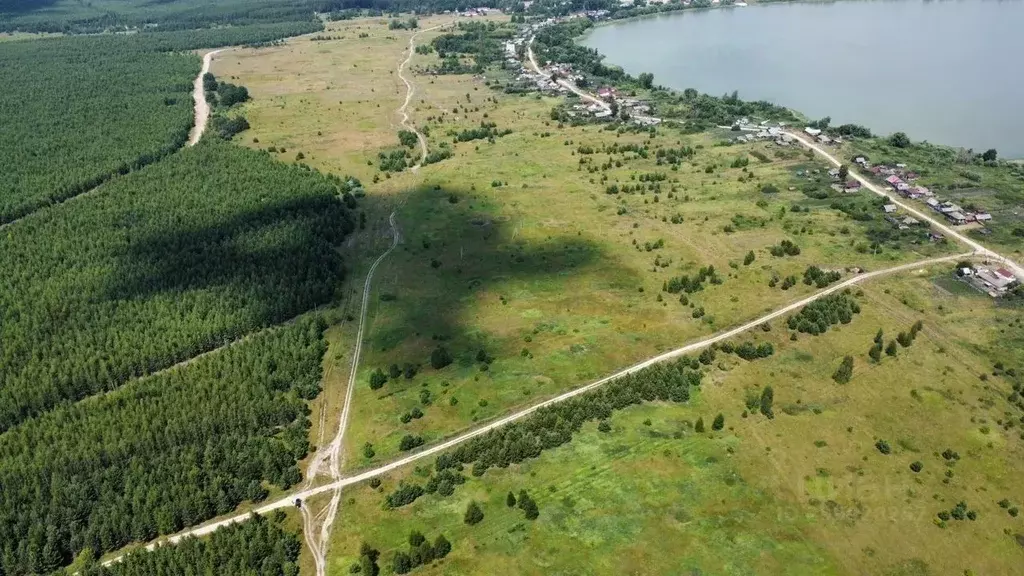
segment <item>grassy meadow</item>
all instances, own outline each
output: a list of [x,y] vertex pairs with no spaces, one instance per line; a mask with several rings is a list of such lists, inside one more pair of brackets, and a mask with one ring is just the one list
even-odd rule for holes
[[[793,342],[779,320],[768,331],[748,335],[753,342],[773,341],[777,352],[769,359],[746,361],[719,351],[697,398],[687,405],[663,404],[643,405],[612,414],[608,433],[588,423],[570,444],[545,452],[540,458],[470,479],[448,498],[430,494],[403,508],[382,511],[382,498],[404,480],[421,482],[428,465],[385,478],[377,490],[363,484],[349,491],[338,524],[352,528],[333,532],[331,573],[344,574],[363,540],[381,549],[384,567],[411,530],[444,534],[455,545],[451,556],[418,574],[604,574],[643,573],[770,574],[1009,574],[1019,562],[1023,523],[998,504],[1005,499],[1016,508],[1024,499],[1016,479],[1022,471],[1020,410],[1006,403],[1011,379],[993,374],[996,361],[1019,367],[1024,360],[1020,345],[1024,315],[1020,309],[996,309],[987,298],[973,294],[953,295],[934,282],[948,272],[942,267],[868,284],[853,291],[863,310],[850,323],[818,336],[801,335]],[[924,327],[912,345],[874,364],[866,354],[879,327],[890,339],[920,319]],[[775,390],[775,419],[769,420],[754,411],[745,417],[744,397],[769,385]],[[532,522],[505,506],[505,494],[524,489],[538,502],[541,517]],[[975,520],[952,520],[939,527],[937,514],[962,501],[977,515]],[[840,386],[830,378],[845,354],[854,357],[854,377]],[[470,499],[482,503],[486,519],[471,528],[461,518]],[[725,430],[710,432],[710,422],[718,412],[725,416]],[[709,426],[702,435],[692,429],[699,417]],[[874,445],[881,439],[892,447],[886,456]],[[953,462],[940,455],[948,449],[960,454]],[[909,468],[916,461],[923,465],[918,473]]]
[[[811,265],[849,275],[852,267],[871,270],[962,251],[958,246],[903,237],[876,243],[880,218],[857,219],[832,204],[853,202],[863,214],[879,214],[873,198],[831,192],[825,164],[797,150],[764,143],[722,146],[723,134],[687,135],[674,126],[622,134],[595,126],[560,125],[550,113],[564,99],[506,94],[489,89],[483,78],[426,74],[436,54],[416,54],[409,68],[417,89],[408,111],[435,151],[445,142],[453,157],[415,171],[383,172],[377,154],[401,148],[397,134],[405,88],[397,74],[411,31],[388,29],[386,18],[331,22],[319,41],[304,36],[270,48],[232,50],[215,59],[213,73],[248,87],[254,98],[243,109],[252,126],[239,140],[329,172],[359,177],[366,186],[366,228],[345,247],[350,273],[325,360],[324,393],[314,406],[312,443],[333,434],[344,393],[362,283],[370,262],[390,244],[385,217],[395,210],[403,242],[377,270],[345,449],[348,470],[370,467],[398,456],[405,435],[430,443],[654,355],[739,324],[818,290],[801,279]],[[1023,526],[996,502],[1022,506],[1020,427],[1002,428],[1022,415],[1006,402],[1011,380],[994,365],[1024,366],[1022,309],[998,306],[952,279],[946,266],[866,283],[853,291],[863,311],[850,323],[818,336],[791,336],[782,320],[748,338],[774,344],[773,357],[749,362],[721,351],[690,404],[646,404],[613,414],[609,433],[590,423],[571,442],[529,461],[471,479],[446,499],[432,494],[398,510],[382,511],[382,498],[404,478],[416,479],[424,470],[402,470],[374,489],[364,484],[348,490],[332,534],[329,574],[347,574],[363,540],[381,549],[383,574],[413,528],[433,539],[440,531],[454,544],[451,556],[416,574],[962,574],[1005,574],[1019,564]],[[920,319],[924,326],[913,345],[874,363],[867,356],[879,327],[889,341]],[[668,281],[712,265],[720,284],[707,280],[694,293],[665,292]],[[532,522],[504,504],[506,492],[527,489],[540,506],[540,518]],[[775,391],[775,420],[747,411],[744,399],[770,385]],[[978,519],[936,525],[937,514],[964,500]],[[460,134],[488,122],[512,133],[456,143]],[[471,498],[483,503],[485,520],[472,528],[461,516]],[[853,379],[840,386],[831,377],[846,354],[854,358]],[[725,415],[725,430],[697,434],[692,423]],[[657,160],[657,150],[692,150],[677,167]],[[401,374],[371,390],[371,373],[394,366]],[[788,239],[800,247],[796,256],[773,256],[769,250]],[[443,346],[452,363],[435,370],[430,355]],[[951,466],[940,454],[948,448],[961,455]],[[887,456],[874,447],[880,439],[892,446]],[[779,283],[791,275],[798,281],[786,291]],[[421,44],[444,31],[422,33]],[[422,18],[421,29],[443,22]],[[303,571],[313,570],[306,550]]]

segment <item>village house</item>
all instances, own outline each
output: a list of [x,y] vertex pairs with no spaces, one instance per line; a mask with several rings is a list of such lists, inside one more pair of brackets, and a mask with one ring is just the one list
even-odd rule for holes
[[983,267],[976,267],[972,269],[968,268],[959,270],[959,275],[969,282],[968,283],[994,297],[1000,297],[1006,294],[1009,290],[1017,285],[1017,279],[1012,273],[1004,268],[999,268],[994,270]]
[[967,223],[967,219],[966,215],[959,211],[954,211],[952,212],[945,213],[946,218],[954,225],[963,225]]
[[888,214],[894,213],[898,210],[898,206],[894,204],[885,204],[883,207],[884,212]]
[[860,182],[856,180],[852,180],[845,183],[844,188],[844,192],[849,193],[855,193],[859,191],[862,187]]
[[804,132],[809,135],[813,137],[816,137],[822,133],[823,132],[819,129],[810,127],[805,127]]

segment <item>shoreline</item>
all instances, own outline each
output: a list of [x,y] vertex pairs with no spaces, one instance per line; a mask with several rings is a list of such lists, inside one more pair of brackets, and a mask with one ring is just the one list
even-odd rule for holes
[[[592,22],[592,26],[583,34],[573,38],[573,43],[581,47],[595,50],[601,57],[602,61],[606,61],[609,55],[604,52],[583,43],[589,37],[599,28],[625,23],[639,22],[665,16],[680,14],[691,11],[698,12],[708,12],[715,10],[741,8],[734,5],[724,5],[701,7],[687,7],[622,18],[614,18]],[[934,142],[927,140],[915,140],[914,134],[908,133],[915,145],[923,145],[956,151],[963,150],[973,150],[973,147],[961,145]],[[812,4],[825,4],[823,0],[779,0],[767,2],[760,2],[756,2],[745,7],[755,7],[771,5]],[[803,112],[784,103],[769,101],[773,104],[784,107],[802,122],[813,120]],[[883,138],[900,130],[885,134],[875,132],[875,128],[865,121],[851,121],[842,123],[860,124],[871,130],[873,137]],[[1015,163],[1024,163],[1024,151],[1000,158],[1000,161]],[[628,75],[633,76],[644,71],[637,71],[631,72],[618,64],[611,63],[607,65],[619,68]],[[662,85],[672,93],[681,94],[684,88]],[[700,86],[691,86],[700,92],[707,94]]]

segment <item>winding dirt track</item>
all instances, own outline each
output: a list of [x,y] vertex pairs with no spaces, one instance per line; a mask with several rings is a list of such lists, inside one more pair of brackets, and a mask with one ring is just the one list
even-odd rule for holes
[[206,53],[203,57],[203,62],[201,70],[194,81],[193,88],[193,94],[195,117],[194,125],[190,131],[187,146],[193,146],[198,143],[204,132],[210,115],[210,108],[205,96],[203,77],[209,70],[214,56],[226,49],[218,49]]
[[404,128],[415,133],[419,142],[421,153],[420,159],[417,162],[410,170],[417,171],[426,159],[428,152],[428,147],[426,138],[410,121],[410,117],[407,110],[412,98],[415,93],[415,86],[413,82],[404,75],[404,69],[411,61],[415,52],[415,40],[422,33],[431,31],[442,28],[450,24],[444,24],[417,31],[409,38],[408,54],[404,60],[400,63],[397,70],[399,78],[406,84],[407,93],[404,102],[396,111],[403,116],[401,124]]
[[[371,265],[364,283],[358,328],[353,350],[350,372],[344,401],[336,435],[330,445],[318,452],[308,467],[306,485],[310,485],[317,475],[325,461],[329,463],[329,477],[336,480],[341,478],[342,451],[344,435],[347,428],[362,348],[372,282],[376,269],[399,244],[401,240],[394,211],[388,216],[392,235],[392,244]],[[317,575],[326,576],[326,559],[330,530],[336,517],[341,495],[341,485],[334,489],[330,503],[323,512],[324,518],[317,538],[315,528],[315,522],[310,505],[302,506],[305,541],[313,554]]]
[[[595,389],[609,382],[634,373],[650,366],[683,356],[735,336],[804,306],[823,297],[867,280],[891,274],[919,269],[935,264],[960,260],[974,256],[974,252],[924,260],[860,274],[739,326],[648,359],[598,380],[520,410],[512,414],[469,430],[450,439],[375,468],[335,480],[327,484],[302,490],[256,508],[253,512],[263,514],[292,505],[298,499],[304,501],[311,497],[343,488],[395,470],[422,459],[437,454],[488,432],[524,418],[544,407],[560,403]],[[157,544],[176,543],[187,537],[207,535],[222,527],[248,519],[252,512],[247,512],[207,524],[146,545],[146,549],[153,549]],[[107,564],[117,561],[119,557],[108,561]]]

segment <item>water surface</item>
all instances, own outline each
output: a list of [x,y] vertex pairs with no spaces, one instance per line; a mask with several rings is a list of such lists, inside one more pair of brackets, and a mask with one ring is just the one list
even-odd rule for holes
[[877,0],[828,3],[791,3],[680,12],[598,26],[582,42],[606,55],[608,63],[620,65],[629,73],[652,72],[657,83],[681,90],[690,87],[715,95],[738,91],[743,99],[763,99],[795,109],[813,118],[831,116],[833,124],[850,122],[865,125],[877,133],[906,132],[914,139],[983,150],[996,147],[1002,157],[1024,158],[1024,0]]

